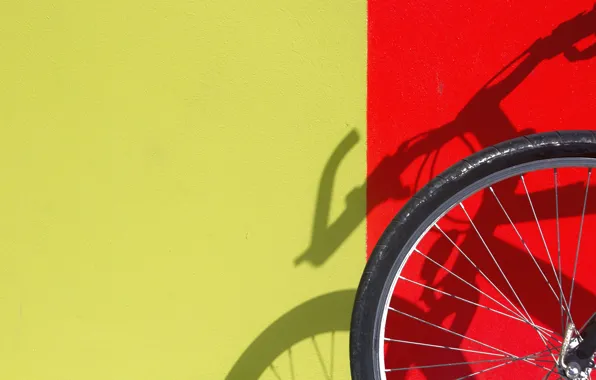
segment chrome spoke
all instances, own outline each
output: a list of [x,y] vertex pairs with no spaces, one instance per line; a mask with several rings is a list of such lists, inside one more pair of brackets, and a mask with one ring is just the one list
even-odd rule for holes
[[479,274],[488,281],[491,285],[503,298],[507,300],[512,307],[517,311],[515,312],[504,305],[497,301],[491,297],[489,298],[500,305],[513,314],[517,315],[525,320],[527,320],[521,311],[516,307],[514,303],[509,300],[506,296],[488,277],[469,257],[440,227],[436,222],[434,226],[442,233],[444,237],[452,243],[452,244],[473,267],[478,270]]
[[[556,168],[554,168],[554,176],[555,202],[555,212],[556,226],[557,244],[558,266],[558,272],[560,288],[560,302],[564,297],[564,293],[562,287],[562,275],[561,252],[560,236],[559,213],[558,188],[558,173]],[[562,304],[560,305],[561,311],[561,333],[565,335],[565,330],[564,313]],[[568,313],[570,314],[570,310],[567,304]]]
[[[511,364],[520,360],[522,359],[514,359],[508,361],[504,363],[499,364],[473,373],[472,374],[457,378],[456,380],[460,380],[468,378],[497,369],[498,368]],[[540,367],[546,370],[548,370],[547,369],[541,366],[538,367]]]
[[426,343],[410,341],[397,339],[388,338],[384,338],[385,341],[395,342],[400,343],[414,345],[429,347],[445,349],[455,351],[459,351],[466,352],[475,353],[494,356],[505,357],[509,357],[503,354],[493,353],[482,351],[467,349],[460,348],[441,345],[430,344]]
[[[573,322],[567,302],[563,294],[562,285],[561,279],[557,276],[557,272],[553,261],[542,229],[540,224],[529,192],[527,186],[525,179],[522,174],[520,177],[529,203],[532,211],[533,216],[537,226],[547,255],[556,280],[559,288],[560,294],[558,295],[556,294],[549,281],[547,280],[549,286],[551,290],[559,302],[562,313],[566,313],[568,318]],[[558,203],[557,205],[557,224],[558,222]],[[539,267],[540,271],[546,279],[545,275]],[[537,263],[532,254],[532,258],[535,262],[537,266]],[[580,333],[576,331],[576,333]],[[529,253],[529,247],[528,250]],[[560,254],[560,248],[559,251]]]
[[543,380],[547,380],[551,377],[550,376],[557,367],[556,368],[556,364],[551,370],[549,370],[543,379]]
[[434,327],[439,329],[450,333],[459,337],[476,343],[488,348],[492,349],[507,356],[512,357],[518,357],[514,355],[505,351],[499,349],[487,344],[461,334],[450,330],[441,326],[435,324],[401,311],[389,306],[388,309],[392,311],[400,314],[423,323]]
[[570,294],[569,299],[569,312],[572,305],[572,300],[575,282],[579,252],[580,251],[581,237],[582,236],[584,219],[586,208],[588,196],[589,187],[591,175],[591,168],[589,168],[586,183],[586,187],[583,204],[582,213],[580,221],[580,225],[577,245],[573,272],[572,279]]
[[[477,372],[473,374],[458,378],[461,379],[473,376],[504,365],[510,364],[514,362],[532,360],[531,358],[534,354],[512,359],[511,358],[491,359],[475,361],[462,362],[448,363],[429,365],[414,366],[398,368],[386,369],[385,368],[385,372],[392,372],[409,370],[416,369],[425,369],[455,366],[475,364],[487,363],[503,361],[507,361],[497,366],[496,366]],[[549,372],[549,369],[535,363],[529,362],[529,363],[539,367]]]
[[[473,228],[476,232],[481,241],[496,265],[501,274],[507,283],[509,287],[525,313],[529,321],[535,326],[535,324],[529,313],[515,290],[496,259],[494,255],[488,246],[486,242],[480,233],[475,224],[469,215],[462,202],[459,203],[459,204]],[[535,330],[547,348],[548,346],[544,337],[538,329],[535,329]]]
[[531,321],[531,317],[528,312],[523,303],[517,294],[517,293],[511,284],[489,247],[477,228],[475,224],[469,215],[462,202],[459,204],[473,228],[496,265],[499,271],[513,293],[522,308],[524,312],[526,317]]
[[408,370],[417,369],[426,369],[443,367],[456,366],[485,363],[496,362],[507,360],[510,362],[517,361],[509,358],[504,358],[502,359],[492,359],[475,361],[465,362],[445,363],[441,364],[427,365],[415,366],[398,368],[386,369],[385,372],[392,372]]
[[[419,286],[439,293],[459,300],[467,303],[493,312],[515,320],[517,320],[530,325],[531,327],[540,329],[544,332],[549,333],[553,333],[553,331],[537,325],[533,325],[529,322],[520,318],[516,317],[500,311],[478,303],[464,298],[438,289],[415,281],[401,276],[399,278]],[[558,343],[562,343],[558,339],[551,337],[553,339]]]
[[[534,256],[528,246],[526,242],[521,235],[519,231],[515,226],[509,215],[501,202],[492,187],[488,187],[504,213],[521,242],[524,248],[529,255],[545,281],[558,302],[560,297],[555,293],[554,289]],[[527,189],[525,186],[525,181],[523,180],[523,176],[519,176],[522,178],[522,182],[527,194]],[[533,207],[530,199],[530,204],[532,207],[532,211],[534,211]],[[539,225],[540,232],[542,235],[542,232]]]
[[473,373],[472,374],[457,378],[457,380],[465,379],[493,370],[518,361],[519,360],[515,359],[507,362],[496,365]]
[[[493,370],[506,365],[511,364],[518,361],[523,360],[526,358],[530,358],[536,355],[537,354],[532,354],[524,357],[513,359],[508,361],[486,369],[481,370],[465,376],[457,378],[457,380],[459,380],[469,378],[473,376]],[[536,365],[539,367],[547,371],[552,371],[547,368],[543,367],[544,366]],[[531,360],[533,359],[528,359]]]
[[[491,296],[481,290],[477,287],[461,277],[445,267],[416,248],[414,248],[414,251],[437,266],[441,268],[475,290],[512,313],[517,315],[516,313],[515,313],[500,302],[495,299]],[[521,317],[524,319],[527,319],[522,315],[518,315]]]
[[[549,260],[554,275],[558,285],[559,289],[562,289],[562,286],[557,274],[554,263],[552,259],[551,254],[546,241],[544,233],[540,224],[529,192],[527,186],[524,175],[520,176],[520,177],[529,203],[532,211],[533,216],[540,234],[541,239]],[[558,300],[558,297],[555,293],[555,296]],[[549,284],[550,287],[550,281]]]
[[[498,197],[492,186],[489,189],[505,215],[516,234],[520,240],[524,248],[529,255],[548,286],[559,304],[562,306],[563,301],[567,307],[566,299],[561,300],[555,291],[543,270],[538,263],[534,255],[531,251],[526,242],[510,217],[504,206]],[[533,213],[534,218],[536,222],[541,236],[554,273],[560,290],[562,291],[562,288],[557,276],[544,236],[536,215],[529,193],[527,189],[524,177],[520,176]],[[565,309],[565,313],[569,313],[567,309]]]

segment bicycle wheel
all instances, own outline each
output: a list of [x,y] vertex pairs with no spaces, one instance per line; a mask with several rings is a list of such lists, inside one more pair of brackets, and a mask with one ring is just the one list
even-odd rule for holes
[[[352,316],[350,343],[351,367],[353,380],[385,380],[419,378],[443,379],[484,378],[557,378],[559,371],[569,370],[569,357],[583,338],[578,333],[596,309],[596,278],[592,272],[596,259],[590,250],[596,243],[596,200],[596,188],[591,188],[592,168],[596,167],[596,135],[590,131],[564,131],[524,136],[485,149],[456,164],[435,178],[412,198],[393,219],[378,242],[365,268],[358,290]],[[582,366],[576,378],[589,378],[590,368]],[[565,350],[561,348],[566,331],[569,344]],[[452,223],[462,219],[467,223]]]

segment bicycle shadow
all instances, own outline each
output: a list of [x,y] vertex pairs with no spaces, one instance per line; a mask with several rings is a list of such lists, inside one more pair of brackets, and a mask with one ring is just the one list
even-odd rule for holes
[[[480,89],[461,110],[452,122],[418,135],[400,144],[395,153],[385,158],[372,170],[363,184],[354,188],[346,198],[346,208],[334,221],[330,221],[329,214],[335,176],[342,161],[359,140],[358,133],[353,129],[339,143],[327,162],[321,176],[312,227],[311,243],[294,261],[295,266],[306,262],[316,268],[326,264],[342,244],[365,219],[368,214],[386,201],[407,199],[423,186],[426,178],[432,178],[436,173],[438,153],[443,146],[457,139],[472,151],[476,151],[466,135],[471,133],[481,148],[530,133],[534,130],[518,130],[501,107],[503,100],[521,84],[535,68],[545,61],[563,54],[570,63],[596,57],[596,44],[580,51],[574,46],[580,41],[596,32],[596,7],[590,11],[583,13],[557,27],[550,36],[538,40]],[[296,340],[309,334],[313,336],[324,331],[348,331],[355,291],[347,290],[323,303],[325,296],[318,297],[295,308],[269,326],[246,350],[227,375],[226,380],[256,380],[278,355],[289,350]],[[518,252],[510,257],[522,257],[525,253],[515,246],[505,246],[494,236],[496,227],[503,224],[502,216],[487,223],[477,220],[478,226],[490,236],[489,244],[494,244],[510,252]],[[424,293],[421,300],[413,300],[397,297],[391,302],[417,313],[426,314],[427,304],[433,298]],[[422,340],[426,335],[413,325],[402,321],[400,331],[408,331],[410,339]],[[459,330],[466,332],[477,310],[473,309],[455,322]],[[404,366],[420,364],[419,355],[412,350],[409,355],[401,355],[401,351],[387,354],[401,356]],[[534,298],[530,308],[539,315],[542,309],[541,300],[530,296],[535,289],[529,287],[520,298]],[[512,282],[524,282],[518,273],[533,270],[533,263],[523,259],[516,263],[520,269]],[[427,284],[436,284],[436,273],[426,267],[420,270]],[[449,259],[452,250],[444,249],[444,241],[432,250],[445,261]],[[486,209],[480,215],[498,214],[494,204],[485,199],[483,204]],[[415,163],[419,166],[414,179],[405,178],[401,175]],[[450,316],[439,312],[429,317],[436,323],[443,324]],[[591,299],[593,294],[580,286],[578,299]],[[331,305],[325,314],[312,308],[313,303]],[[560,322],[549,316],[541,316],[541,321],[550,326]],[[444,300],[434,306],[449,310],[452,301]],[[457,268],[466,276],[472,276],[470,268],[458,264]],[[481,252],[479,242],[468,243],[472,251]],[[443,359],[456,359],[462,355],[452,352],[444,355]],[[441,287],[447,289],[453,287],[452,280],[443,280]],[[510,191],[503,201],[512,203],[515,192]],[[469,290],[462,295],[474,300],[479,297]],[[544,201],[538,193],[532,194],[539,206]],[[404,372],[394,372],[392,379],[403,378]],[[470,374],[471,369],[459,368],[456,373]],[[544,261],[538,264],[544,270],[550,270]],[[510,298],[514,298],[510,291],[505,289],[504,294]],[[486,272],[496,277],[495,267]],[[452,344],[459,345],[461,341],[451,339]],[[437,371],[427,371],[427,375],[436,375]],[[565,277],[564,286],[569,286],[569,279]],[[588,213],[596,213],[596,209],[590,208]]]
[[[226,380],[256,380],[267,370],[272,371],[275,378],[281,378],[273,364],[274,360],[285,353],[290,367],[291,378],[295,378],[291,350],[294,345],[306,339],[311,339],[311,344],[318,357],[322,371],[328,379],[333,379],[333,365],[326,362],[317,345],[316,335],[331,332],[347,332],[350,326],[351,312],[356,293],[356,289],[347,289],[321,295],[303,303],[286,313],[268,326],[246,349],[226,376]],[[332,225],[328,226],[329,215],[335,178],[342,161],[361,139],[357,130],[353,128],[341,141],[334,150],[326,163],[320,179],[313,225],[312,245],[300,256],[295,259],[294,264],[298,265],[306,259],[316,266],[322,265],[364,219],[365,192],[363,188],[357,197],[351,197],[348,205],[340,217],[336,219]],[[336,353],[332,349],[331,360]],[[332,336],[332,348],[334,341]]]

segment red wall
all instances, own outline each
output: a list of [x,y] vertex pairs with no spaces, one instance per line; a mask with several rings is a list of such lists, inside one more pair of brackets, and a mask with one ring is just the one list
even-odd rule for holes
[[[439,1],[417,0],[403,1],[369,0],[368,125],[367,249],[369,254],[386,226],[403,204],[431,178],[458,160],[477,150],[523,134],[562,129],[595,129],[596,103],[596,9],[591,1],[505,1],[485,0]],[[437,324],[452,324],[454,330],[495,341],[513,352],[522,352],[520,342],[537,338],[533,331],[517,321],[501,321],[493,315],[476,311],[448,316],[458,305],[445,298],[430,297],[418,287],[405,283],[397,286],[391,305],[400,310],[407,310]],[[499,251],[502,262],[516,260],[509,275],[513,283],[524,285],[519,292],[534,316],[553,329],[559,324],[558,313],[548,314],[555,299],[538,288],[544,283],[527,280],[526,274],[536,270],[532,261],[517,260],[526,257],[518,239],[500,240],[503,231],[509,227],[500,210],[479,198],[467,204],[483,210],[479,223],[490,220],[485,228],[492,247]],[[437,343],[437,331],[393,313],[388,315],[386,337]],[[386,342],[385,361],[387,369],[442,362],[429,352],[421,351]],[[449,276],[436,280],[436,268],[426,268],[424,260],[414,255],[406,276],[445,289],[461,289],[461,284]],[[471,266],[448,259],[447,255],[453,248],[444,241],[422,242],[418,246],[427,251],[431,250],[455,272],[476,278]],[[591,269],[577,275],[576,305],[593,305],[596,288]],[[532,217],[519,229],[532,247],[542,247]],[[594,234],[587,234],[584,244],[590,252],[582,253],[582,268],[596,266],[595,258],[590,249],[596,242]],[[476,253],[484,268],[491,266],[480,242],[466,239],[466,251]],[[561,229],[571,237],[561,251],[574,252],[577,233],[577,222]],[[581,203],[567,196],[560,209],[573,216],[581,214]],[[573,262],[566,258],[563,263],[563,288],[569,289],[568,277],[573,270]],[[545,179],[531,179],[533,190],[552,185],[552,175]],[[505,183],[506,204],[511,205],[517,183]],[[576,306],[577,321],[585,321],[593,309]],[[542,225],[547,236],[555,234],[555,224],[551,218]],[[546,252],[537,255],[545,271],[550,271]],[[581,178],[568,174],[565,180],[571,189],[574,181],[586,179],[584,171]],[[432,377],[448,378],[442,368],[426,374]],[[526,206],[512,210],[517,216],[530,215]],[[490,372],[494,379],[508,378],[508,372]],[[454,378],[468,373],[454,367],[450,367]],[[478,294],[468,288],[467,299],[479,300]],[[452,217],[465,220],[459,209],[453,209]],[[391,373],[392,379],[404,378],[400,371]],[[526,366],[519,370],[536,371],[536,367]],[[589,208],[591,223],[596,209]],[[449,362],[449,357],[442,355],[442,361]],[[459,346],[460,341],[453,341],[451,346]],[[499,278],[493,267],[493,278]],[[458,362],[456,354],[450,360]]]
[[[411,0],[407,1],[369,0],[368,71],[368,195],[367,239],[369,254],[387,224],[412,193],[432,177],[430,166],[436,160],[435,174],[477,149],[494,144],[530,130],[539,131],[562,129],[595,129],[596,103],[596,58],[571,62],[561,53],[573,46],[584,48],[595,42],[596,10],[574,19],[579,13],[592,10],[594,3],[589,0],[558,1],[533,0],[519,1],[473,0],[447,1]],[[414,136],[432,130],[433,134],[425,138],[417,149],[397,153],[398,146]],[[531,46],[531,52],[509,67],[509,63]],[[439,155],[430,157],[423,166],[424,154],[439,150]],[[464,132],[470,145],[453,138]],[[485,84],[503,69],[503,73],[486,88]],[[422,167],[422,175],[415,181]]]

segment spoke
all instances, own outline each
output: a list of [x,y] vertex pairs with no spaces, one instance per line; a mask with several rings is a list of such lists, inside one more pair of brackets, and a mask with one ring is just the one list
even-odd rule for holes
[[507,362],[503,363],[498,366],[492,367],[458,379],[466,378],[504,365],[510,364],[517,361],[525,361],[549,372],[549,369],[537,364],[530,362],[536,354],[532,354],[522,357],[517,357],[513,359],[508,357],[499,359],[491,359],[485,360],[464,362],[448,363],[432,365],[428,365],[405,367],[399,368],[385,369],[385,372],[403,371],[407,370],[418,369],[423,369],[443,367],[475,364],[495,362],[503,361],[507,360]]
[[555,364],[547,373],[543,379],[543,380],[547,380],[551,377],[550,376],[555,370],[557,368]]
[[552,257],[545,238],[544,233],[539,222],[532,200],[525,181],[525,177],[521,174],[521,179],[529,203],[537,226],[546,252],[554,275],[560,289],[562,288],[561,283],[558,277]]
[[[560,236],[559,215],[558,188],[558,175],[557,170],[558,169],[554,168],[554,178],[555,200],[555,208],[556,226],[557,244],[558,266],[558,272],[560,288],[560,300],[564,299],[564,295],[562,287],[562,275],[561,252]],[[561,306],[561,333],[564,334],[565,330],[564,313],[562,305]],[[568,312],[570,313],[569,308],[567,304]]]
[[519,361],[519,359],[515,359],[507,362],[496,365],[473,373],[472,374],[457,378],[456,380],[460,380],[465,379],[496,369],[513,363]]
[[[493,312],[504,316],[513,319],[520,321],[524,323],[529,324],[533,327],[540,329],[546,332],[553,333],[552,331],[540,326],[536,325],[532,325],[527,321],[500,311],[478,303],[455,295],[438,289],[415,281],[409,279],[399,275],[399,278],[424,288],[431,290],[462,301],[476,306]],[[556,339],[557,338],[552,337],[558,343],[562,343]]]
[[414,345],[424,346],[429,347],[440,348],[449,350],[476,353],[494,356],[505,357],[509,358],[508,356],[501,354],[475,350],[439,345],[410,341],[388,338],[383,339],[387,341],[400,343]]
[[[483,373],[493,370],[506,365],[511,364],[518,361],[523,360],[526,358],[529,358],[536,355],[537,354],[532,354],[524,357],[514,359],[507,361],[509,362],[502,363],[492,367],[486,368],[488,369],[481,370],[465,376],[457,378],[456,380],[459,380],[469,378],[477,375]],[[543,369],[547,371],[553,371],[546,368],[542,366],[538,365],[537,365],[538,367]]]
[[[387,309],[420,322],[457,336],[463,339],[471,341],[481,345],[488,348],[496,351],[512,358],[518,358],[518,356],[512,354],[506,351],[497,348],[490,345],[477,340],[466,336],[443,327],[435,324],[401,311],[389,306]],[[531,363],[528,359],[524,358],[521,359],[531,364],[538,365],[534,363]],[[547,347],[547,350],[541,351],[542,352],[552,350]]]
[[569,311],[572,304],[572,300],[574,288],[577,266],[579,253],[582,233],[583,231],[583,225],[587,202],[591,173],[591,168],[589,168],[587,177],[585,194],[584,199],[582,213],[580,223],[579,233],[576,251],[574,266],[573,274],[572,278],[571,289],[569,299]]
[[[547,282],[553,293],[559,302],[562,313],[566,313],[568,318],[573,322],[572,316],[570,314],[569,307],[565,298],[563,294],[561,279],[557,276],[557,272],[554,264],[542,229],[540,224],[530,195],[523,175],[521,175],[521,180],[530,205],[537,226],[545,249],[558,286],[560,292],[559,297],[555,292],[552,287],[548,279]],[[558,224],[558,199],[557,203],[556,218]],[[541,272],[546,280],[546,277],[540,268],[539,268]],[[559,255],[560,259],[560,247],[558,247]],[[579,332],[575,332],[579,335]]]
[[[463,204],[464,203],[459,203],[460,207],[461,207],[470,223],[490,255],[505,280],[528,318],[529,322],[535,324],[520,298],[507,277],[484,239],[477,228],[475,224],[469,215]],[[544,337],[538,329],[535,329],[540,338],[547,347],[548,346]]]
[[539,359],[532,358],[528,360],[530,360],[536,362],[548,363],[552,363],[552,360],[551,360],[547,358]]
[[[565,302],[565,306],[567,306],[566,300],[561,300],[559,296],[556,293],[550,282],[535,258],[523,237],[515,225],[492,187],[489,187],[489,189],[510,223],[516,234],[537,268],[559,304],[563,307],[561,302]],[[541,236],[554,273],[561,292],[562,288],[558,279],[546,242],[536,214],[528,191],[525,182],[524,177],[520,176],[526,193],[536,222]],[[568,313],[568,309],[564,311]]]
[[466,362],[460,362],[429,365],[416,366],[386,369],[385,372],[392,372],[409,370],[416,369],[425,369],[443,367],[455,366],[475,364],[495,362],[507,360],[512,362],[517,360],[512,360],[508,358],[504,358],[502,359],[493,359],[476,361]]
[[492,286],[503,298],[507,300],[512,307],[517,311],[515,312],[489,296],[489,298],[500,305],[513,314],[517,315],[523,319],[527,320],[521,311],[516,307],[514,303],[509,300],[505,295],[488,277],[469,257],[439,226],[439,225],[435,223],[435,227],[442,233],[445,238],[449,240],[452,244],[470,263]]
[[[554,290],[548,279],[540,266],[529,248],[526,242],[523,238],[500,201],[492,187],[490,187],[490,190],[494,196],[507,218],[517,235],[525,249],[531,257],[537,268],[553,294],[559,302],[559,297]],[[544,237],[533,206],[525,183],[524,177],[520,176],[523,185],[526,193],[536,222],[541,236],[543,240],[546,248],[546,243],[544,240]],[[546,249],[548,255],[548,247]],[[554,271],[554,264],[553,269]],[[550,260],[550,254],[549,257]]]
[[[495,299],[486,293],[481,290],[477,287],[461,277],[445,267],[436,261],[420,251],[416,248],[414,248],[414,252],[418,253],[423,257],[444,270],[448,273],[452,275],[461,281],[474,289],[496,303],[512,313],[517,315],[517,314]],[[527,320],[523,315],[519,316]]]
[[518,360],[510,360],[510,361],[493,366],[486,369],[482,370],[472,373],[472,374],[457,378],[457,380],[459,380],[469,378],[480,374],[483,373],[499,368],[509,364],[511,364],[517,361]]
[[523,303],[521,301],[515,290],[496,259],[494,255],[488,246],[486,242],[480,233],[472,219],[469,215],[462,202],[460,206],[464,212],[464,213],[486,249],[496,265],[499,271],[512,291],[514,295],[530,321],[533,322]]

